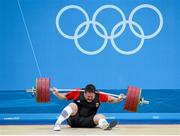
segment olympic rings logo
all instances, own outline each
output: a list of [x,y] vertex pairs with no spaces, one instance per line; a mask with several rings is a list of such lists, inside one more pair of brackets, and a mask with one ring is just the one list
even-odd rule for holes
[[[145,39],[150,39],[158,35],[161,30],[163,26],[163,18],[161,13],[155,6],[148,4],[141,4],[133,9],[130,14],[128,20],[126,19],[125,15],[122,10],[118,7],[114,5],[104,5],[100,7],[95,11],[93,15],[92,20],[90,20],[88,15],[86,11],[81,7],[76,5],[69,5],[61,9],[58,13],[56,17],[56,26],[59,33],[64,37],[68,39],[74,40],[74,42],[77,48],[83,53],[87,55],[95,55],[103,51],[105,48],[107,44],[108,40],[110,40],[113,47],[118,53],[126,55],[131,55],[136,53],[142,48]],[[156,31],[151,34],[147,35],[145,35],[143,30],[142,28],[137,22],[133,21],[133,18],[136,12],[143,8],[148,8],[155,11],[157,13],[160,22],[158,27]],[[75,9],[81,11],[84,16],[85,16],[86,20],[80,24],[79,25],[76,29],[74,33],[74,35],[68,35],[63,32],[59,24],[62,15],[66,10],[70,10],[71,9]],[[125,29],[127,24],[128,24],[130,29],[135,36],[139,38],[141,38],[141,40],[138,46],[134,49],[127,51],[123,50],[118,47],[117,46],[114,40],[114,39],[118,37],[123,33]],[[92,25],[94,30],[98,36],[99,36],[104,39],[104,42],[101,47],[96,50],[92,51],[88,51],[82,48],[79,43],[78,39],[84,36],[87,32],[90,26],[91,25]],[[122,21],[118,22],[113,28],[110,35],[108,35],[107,31],[103,25],[100,22],[96,21],[97,16],[98,16],[101,11],[105,10],[106,9],[112,9],[117,11],[122,17]],[[134,28],[134,26],[138,28],[140,33],[136,32]],[[103,32],[102,34],[97,28],[97,26],[101,28]],[[82,27],[84,27],[85,25],[85,29],[79,34],[80,31]],[[116,33],[115,34],[116,30],[121,26],[122,26],[120,30]]]

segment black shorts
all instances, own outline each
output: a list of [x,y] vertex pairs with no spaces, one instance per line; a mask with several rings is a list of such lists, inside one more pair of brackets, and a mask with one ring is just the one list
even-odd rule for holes
[[87,128],[93,128],[97,126],[94,122],[93,119],[95,115],[93,115],[86,117],[80,117],[78,113],[74,116],[70,116],[67,120],[67,123],[72,127]]

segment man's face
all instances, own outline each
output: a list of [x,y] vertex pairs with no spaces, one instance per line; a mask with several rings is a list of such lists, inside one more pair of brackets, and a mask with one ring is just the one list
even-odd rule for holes
[[84,93],[85,98],[87,102],[92,102],[93,101],[95,97],[95,93],[89,92],[85,92],[87,93]]

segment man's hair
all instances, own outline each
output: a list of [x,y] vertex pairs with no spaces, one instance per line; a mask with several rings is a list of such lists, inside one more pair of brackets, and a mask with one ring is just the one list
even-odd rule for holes
[[85,94],[87,92],[91,93],[95,93],[96,89],[96,87],[92,84],[88,84],[87,86],[86,84],[85,90]]

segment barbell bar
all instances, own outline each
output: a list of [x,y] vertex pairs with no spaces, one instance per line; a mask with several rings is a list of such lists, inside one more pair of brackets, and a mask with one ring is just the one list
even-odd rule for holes
[[[127,90],[127,94],[123,96],[123,99],[125,99],[124,111],[125,110],[133,112],[137,112],[138,108],[139,105],[148,104],[149,104],[149,101],[145,100],[142,96],[141,98],[142,89],[137,87],[131,86],[129,86]],[[36,86],[31,88],[32,89],[27,89],[26,92],[31,92],[33,96],[35,93],[36,95],[36,101],[40,103],[45,103],[50,102],[50,92],[54,91],[53,90],[53,88],[50,88],[50,79],[48,78],[37,78],[36,81]],[[63,92],[76,91],[78,90],[76,89],[57,89],[58,91]],[[122,96],[115,94],[109,93],[98,91],[100,93],[105,94],[116,97],[122,97]],[[85,91],[82,89],[77,91],[79,91]]]

